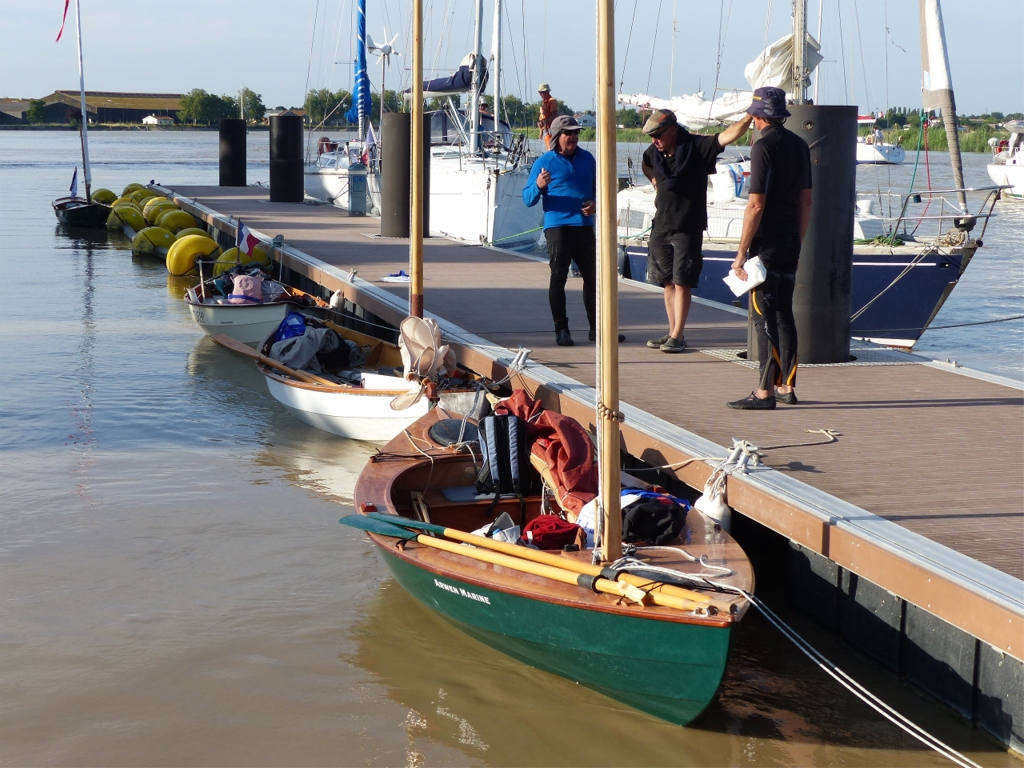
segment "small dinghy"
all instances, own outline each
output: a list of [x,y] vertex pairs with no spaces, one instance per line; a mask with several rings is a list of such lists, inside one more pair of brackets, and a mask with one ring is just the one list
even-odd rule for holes
[[317,297],[268,278],[257,267],[241,267],[205,281],[186,291],[184,299],[194,322],[208,335],[223,334],[246,344],[257,345],[275,331],[290,311],[298,311],[303,313],[322,314],[329,308],[327,303]]
[[[713,701],[727,664],[731,632],[750,606],[743,594],[753,592],[753,569],[741,548],[725,531],[695,509],[685,512],[685,527],[669,541],[654,545],[635,542],[619,562],[593,565],[593,544],[563,548],[560,541],[541,542],[542,550],[523,545],[531,529],[548,531],[584,520],[586,505],[578,518],[569,509],[543,515],[551,506],[540,493],[525,496],[525,504],[512,494],[495,503],[493,494],[482,495],[475,484],[483,459],[475,423],[439,407],[430,411],[371,458],[359,477],[353,494],[358,513],[340,521],[367,532],[397,581],[418,600],[473,637],[523,662],[565,677],[636,708],[681,725],[689,723]],[[552,448],[539,449],[535,440],[529,459],[549,484],[551,470],[574,462],[542,460]],[[517,524],[512,535],[491,539],[503,519]],[[556,477],[554,498],[565,499]]]

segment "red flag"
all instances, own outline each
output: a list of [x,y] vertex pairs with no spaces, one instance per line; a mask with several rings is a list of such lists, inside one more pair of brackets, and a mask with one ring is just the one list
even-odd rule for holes
[[58,34],[55,42],[59,42],[61,38],[64,28],[70,0],[65,0],[65,5],[61,28]]

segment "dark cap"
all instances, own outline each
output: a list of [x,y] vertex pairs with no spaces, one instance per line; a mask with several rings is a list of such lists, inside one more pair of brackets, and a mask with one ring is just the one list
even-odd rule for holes
[[643,134],[650,136],[654,136],[669,128],[677,125],[677,119],[674,113],[669,110],[655,110],[648,119],[644,125],[642,130]]
[[549,131],[550,136],[552,141],[555,141],[560,133],[565,132],[577,132],[582,129],[574,117],[567,115],[559,115],[553,119]]
[[790,113],[786,107],[786,91],[776,87],[761,87],[754,91],[751,104],[747,111],[749,115],[766,119],[790,117]]

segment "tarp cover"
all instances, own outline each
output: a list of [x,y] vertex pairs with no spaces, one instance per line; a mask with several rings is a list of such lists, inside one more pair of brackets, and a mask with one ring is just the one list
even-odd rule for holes
[[339,346],[340,338],[334,331],[328,328],[314,328],[307,325],[303,335],[289,338],[276,342],[271,346],[269,356],[273,359],[291,368],[298,370],[304,370],[316,374],[322,373],[322,369],[316,355],[322,352],[326,353],[335,351]]
[[531,455],[543,461],[555,483],[554,491],[561,505],[575,517],[587,503],[596,497],[598,492],[598,469],[594,447],[589,435],[579,423],[570,417],[544,409],[542,404],[523,390],[517,388],[510,397],[495,406],[495,413],[515,414],[528,423],[527,433],[531,447]]

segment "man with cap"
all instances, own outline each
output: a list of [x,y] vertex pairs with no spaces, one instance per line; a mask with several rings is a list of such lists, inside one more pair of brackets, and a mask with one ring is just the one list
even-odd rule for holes
[[540,129],[540,135],[545,141],[545,146],[546,150],[552,150],[554,147],[554,140],[550,133],[553,120],[558,116],[558,102],[550,95],[550,86],[546,83],[541,83],[538,87],[538,92],[541,98],[538,125]]
[[592,154],[578,147],[580,126],[573,116],[560,115],[552,119],[550,131],[553,149],[540,156],[534,164],[522,194],[525,205],[532,206],[542,200],[544,215],[544,230],[548,248],[550,269],[549,302],[555,327],[556,343],[561,346],[572,346],[574,342],[570,334],[566,306],[565,287],[571,263],[575,261],[583,280],[584,306],[590,326],[590,341],[595,340],[595,312],[596,290],[595,276],[596,244],[594,221],[596,193],[596,162]]
[[750,188],[738,253],[732,265],[733,272],[743,280],[748,276],[744,268],[749,254],[759,256],[766,270],[765,281],[750,292],[757,336],[760,377],[758,387],[750,396],[727,404],[730,408],[741,410],[775,410],[777,400],[794,406],[797,402],[794,388],[797,368],[797,336],[792,306],[796,272],[802,241],[809,225],[812,202],[810,153],[807,143],[782,125],[790,114],[786,106],[786,93],[780,88],[766,87],[754,90],[752,105],[747,109],[762,137],[751,147]]
[[715,171],[716,158],[725,148],[746,133],[751,121],[749,115],[716,135],[701,136],[691,134],[677,122],[675,114],[668,110],[655,110],[643,126],[643,133],[651,137],[652,144],[643,154],[642,171],[656,189],[655,214],[649,239],[648,282],[663,287],[669,328],[666,335],[646,342],[649,347],[668,353],[682,352],[686,348],[684,329],[691,302],[692,289],[697,286],[702,268],[702,238],[707,225],[707,177]]

